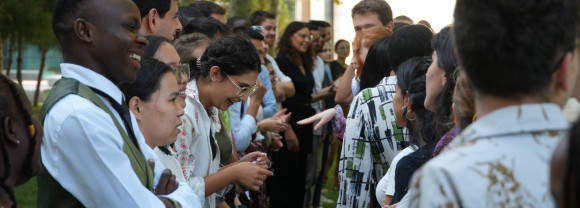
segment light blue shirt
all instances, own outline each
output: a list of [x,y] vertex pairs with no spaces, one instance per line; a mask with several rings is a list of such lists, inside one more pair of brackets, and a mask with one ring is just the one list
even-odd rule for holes
[[262,99],[263,115],[263,119],[271,117],[277,112],[276,105],[276,99],[273,92],[272,88],[272,84],[269,77],[269,73],[268,70],[265,65],[261,65],[261,72],[259,73],[258,78],[262,84],[266,87],[266,92]]
[[[253,117],[246,114],[251,99],[249,97],[247,103],[239,102],[235,103],[229,108],[230,112],[230,124],[233,131],[236,145],[238,152],[244,152],[249,145],[252,138],[252,134],[256,133],[257,129],[257,120]],[[276,100],[273,93],[268,71],[265,65],[261,65],[261,72],[259,73],[258,78],[262,84],[268,89],[262,99],[263,117],[264,119],[273,116],[277,112],[276,105]],[[241,112],[242,108],[243,104],[243,112]]]
[[256,133],[257,129],[257,122],[255,118],[245,113],[247,112],[249,103],[252,102],[250,98],[246,103],[240,102],[235,103],[229,108],[230,112],[230,123],[234,135],[236,146],[237,152],[244,152],[249,145],[252,138],[252,134]]
[[[44,133],[41,149],[42,162],[46,169],[56,181],[86,207],[164,207],[162,201],[142,184],[133,170],[128,156],[123,151],[123,140],[112,119],[107,113],[90,101],[78,95],[71,94],[64,97],[53,106],[46,116],[43,129]],[[78,65],[62,63],[61,70],[63,77],[75,79],[88,86],[102,91],[119,103],[123,101],[123,94],[117,86],[105,77],[87,68]],[[177,201],[184,207],[201,207],[197,197],[191,188],[186,183],[180,183],[178,189],[166,196]],[[139,128],[134,128],[134,133],[140,148],[146,159],[151,158],[155,160],[155,185],[159,182],[160,175],[165,168],[153,151],[147,144]],[[98,95],[103,102],[112,112],[117,120],[122,123],[121,117],[114,109],[108,99]],[[132,127],[138,127],[136,120],[131,113]]]

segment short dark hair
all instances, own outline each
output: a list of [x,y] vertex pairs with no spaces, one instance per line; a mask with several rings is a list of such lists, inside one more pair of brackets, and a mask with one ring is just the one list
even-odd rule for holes
[[143,48],[144,52],[143,57],[148,58],[152,58],[154,55],[158,50],[160,46],[163,42],[168,42],[166,43],[172,44],[171,41],[164,37],[160,36],[148,36],[144,37],[148,40],[148,44]]
[[360,88],[361,90],[372,87],[376,86],[383,78],[389,76],[391,71],[390,63],[388,58],[384,58],[388,55],[388,48],[387,48],[390,36],[385,36],[376,40],[371,46],[366,57],[364,67],[361,72],[359,79]]
[[308,28],[311,32],[313,30],[318,31],[320,30],[318,25],[312,21],[311,21],[307,23]]
[[352,19],[357,14],[363,14],[369,12],[373,12],[377,14],[379,19],[383,25],[383,26],[387,26],[388,23],[393,21],[393,18],[392,11],[389,4],[384,0],[365,0],[361,1],[352,8],[351,13]]
[[458,67],[458,63],[455,57],[454,50],[454,46],[451,35],[451,26],[446,26],[438,33],[433,37],[431,45],[437,56],[437,65],[444,70],[447,80],[443,87],[436,96],[437,96],[434,104],[435,119],[434,119],[438,135],[443,135],[448,131],[455,126],[453,119],[453,113],[452,108],[453,98],[456,81],[455,75]]
[[410,144],[420,146],[424,143],[430,148],[433,148],[435,143],[441,138],[435,136],[435,129],[432,121],[434,114],[426,109],[424,106],[424,102],[426,95],[426,73],[431,63],[431,58],[427,56],[415,57],[410,58],[401,64],[399,71],[397,74],[397,84],[401,90],[403,95],[408,94],[409,103],[413,105],[413,111],[417,119],[407,120],[407,127],[409,134]]
[[209,1],[202,0],[198,0],[193,2],[189,5],[191,6],[198,9],[206,17],[210,17],[212,13],[213,14],[225,15],[226,11],[225,8],[213,2]]
[[473,0],[457,0],[454,15],[454,38],[460,61],[476,91],[480,93],[504,98],[517,99],[527,95],[540,95],[547,88],[553,73],[560,63],[564,53],[573,50],[575,38],[577,33],[578,9],[576,0],[540,0],[518,1],[490,0],[485,1]]
[[394,22],[404,22],[410,24],[414,24],[414,21],[409,17],[405,15],[402,15],[398,16],[394,18]]
[[308,23],[311,23],[317,25],[319,27],[323,27],[325,28],[330,26],[330,24],[324,21],[318,20],[312,20]]
[[61,44],[61,45],[65,42],[64,40],[66,39],[65,34],[74,31],[74,22],[79,16],[83,9],[87,4],[91,2],[90,0],[57,0],[54,9],[52,19],[52,28],[55,35]]
[[401,63],[412,57],[419,56],[427,56],[432,54],[431,44],[431,40],[433,36],[432,30],[423,25],[410,25],[402,28],[393,33],[390,40],[388,44],[388,53],[387,55],[391,64],[391,68],[397,72],[397,69]]
[[182,25],[186,25],[190,22],[194,20],[199,18],[204,17],[202,13],[197,9],[193,7],[189,6],[180,6],[178,9],[178,11],[177,16],[182,24]]
[[408,23],[404,22],[395,22],[393,25],[393,32],[395,32],[404,27],[409,25]]
[[222,36],[226,36],[230,34],[230,32],[226,25],[217,20],[213,18],[208,18],[204,17],[190,22],[186,25],[183,28],[181,35],[184,35],[192,33],[197,32],[201,33],[207,36],[211,39],[213,39],[215,35],[221,34]]
[[141,18],[143,18],[148,14],[150,10],[155,9],[156,9],[159,14],[159,15],[162,19],[169,10],[170,10],[171,4],[173,0],[133,0],[134,3],[138,6],[141,16]]
[[342,42],[346,42],[349,46],[350,47],[351,45],[349,41],[343,39],[339,39],[335,44],[334,49],[335,52],[338,48],[338,45]]
[[233,32],[237,27],[247,27],[251,26],[251,25],[247,19],[243,17],[235,16],[230,18],[229,18],[226,23],[227,27]]
[[260,10],[253,12],[248,18],[251,25],[260,25],[267,19],[276,19],[275,15],[274,15],[271,13],[265,11]]
[[193,59],[194,58],[200,58],[198,57],[192,57],[191,52],[197,48],[203,45],[207,45],[208,47],[211,42],[211,41],[206,35],[199,33],[190,33],[192,34],[183,35],[173,41],[175,47],[181,59],[181,63],[186,63]]
[[242,37],[249,39],[256,39],[261,41],[264,40],[264,36],[259,32],[248,27],[238,27],[234,29],[233,33]]
[[200,59],[200,67],[198,67],[197,60],[193,60],[189,62],[190,67],[192,67],[191,74],[191,79],[202,78],[208,78],[211,67],[216,66],[220,67],[221,71],[229,75],[241,75],[252,71],[259,72],[261,71],[260,65],[260,61],[257,50],[253,44],[247,39],[237,36],[228,36],[210,45]]

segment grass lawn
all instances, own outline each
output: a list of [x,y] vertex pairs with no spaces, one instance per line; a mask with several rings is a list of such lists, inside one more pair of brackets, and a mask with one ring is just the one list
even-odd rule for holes
[[37,197],[37,182],[36,177],[35,177],[25,184],[15,188],[15,196],[17,200],[18,206],[21,208],[31,208],[36,207]]
[[326,203],[321,200],[321,204],[323,208],[332,208],[336,207],[336,202],[338,198],[338,190],[334,190],[334,178],[338,176],[334,173],[335,167],[335,166],[339,164],[336,162],[331,165],[331,167],[328,167],[330,171],[328,177],[325,187],[327,191],[322,193],[322,196],[333,201],[332,203]]

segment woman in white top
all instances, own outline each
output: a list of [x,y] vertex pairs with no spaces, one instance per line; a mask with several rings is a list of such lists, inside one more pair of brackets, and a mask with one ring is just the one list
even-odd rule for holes
[[249,154],[236,163],[220,168],[220,158],[219,149],[215,140],[215,133],[220,131],[219,114],[217,109],[226,110],[235,102],[244,101],[259,88],[257,84],[257,77],[260,70],[260,62],[256,49],[250,41],[240,37],[235,36],[222,39],[210,45],[199,59],[190,61],[191,73],[190,80],[185,91],[186,97],[185,115],[181,117],[182,122],[175,146],[179,162],[187,182],[204,202],[204,207],[216,207],[216,198],[222,194],[225,187],[234,182],[243,189],[258,190],[268,176],[273,173],[263,168],[267,167],[265,155],[260,153]]

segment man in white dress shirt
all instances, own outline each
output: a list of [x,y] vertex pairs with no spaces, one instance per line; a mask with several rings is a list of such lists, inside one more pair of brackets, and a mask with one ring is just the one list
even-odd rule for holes
[[[261,31],[264,37],[264,41],[267,47],[266,50],[269,48],[273,48],[276,37],[276,16],[268,12],[259,10],[252,13],[248,19],[253,26],[261,26],[262,30]],[[279,79],[276,90],[278,91],[275,94],[278,96],[276,98],[278,103],[282,102],[287,98],[294,96],[295,91],[293,82],[292,82],[291,78],[283,74],[279,68],[274,58],[270,55],[266,53],[265,57],[272,65],[276,74]]]
[[41,154],[43,169],[38,177],[39,191],[38,207],[201,207],[193,191],[184,183],[178,184],[169,179],[172,175],[157,161],[154,170],[150,170],[146,160],[158,161],[153,152],[146,144],[134,118],[122,104],[124,97],[117,84],[134,80],[140,66],[139,61],[147,42],[138,32],[141,23],[138,7],[130,0],[58,0],[53,13],[53,30],[62,47],[64,63],[60,65],[63,79],[56,83],[41,112],[41,119],[44,123],[44,140],[41,145]]
[[573,56],[578,19],[578,6],[575,0],[535,0],[531,1],[477,0],[458,0],[455,9],[454,38],[459,59],[474,89],[477,119],[449,144],[441,154],[424,165],[413,177],[407,197],[411,207],[554,207],[549,187],[549,160],[556,145],[569,127],[560,108],[569,96],[576,81],[578,69],[569,67]]

